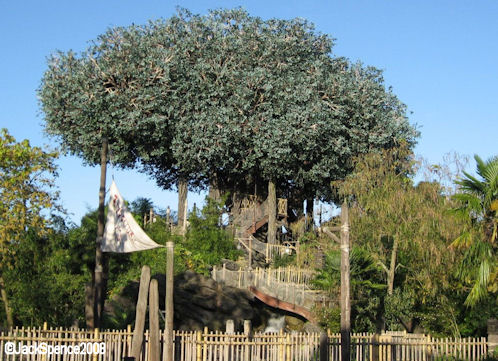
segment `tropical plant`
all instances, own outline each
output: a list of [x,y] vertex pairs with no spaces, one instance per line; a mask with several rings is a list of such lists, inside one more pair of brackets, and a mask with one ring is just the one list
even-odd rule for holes
[[456,182],[459,187],[458,192],[453,198],[459,203],[459,207],[455,209],[456,213],[467,221],[465,229],[452,243],[452,247],[464,249],[465,253],[458,272],[459,276],[470,285],[470,290],[465,302],[466,305],[474,306],[490,292],[494,293],[498,292],[498,257],[497,253],[498,247],[497,237],[498,231],[498,156],[485,161],[475,154],[477,177],[464,171],[464,177]]
[[[350,259],[352,306],[351,312],[352,330],[359,332],[369,331],[373,332],[377,331],[378,318],[380,317],[382,308],[382,300],[386,286],[383,280],[383,272],[377,261],[365,248],[354,246],[350,255]],[[336,299],[338,295],[338,291],[340,283],[340,250],[333,250],[326,253],[324,268],[320,269],[313,282],[316,287],[330,292],[331,298]],[[332,321],[327,318],[330,312],[334,315],[333,307],[330,311],[321,310],[318,315],[323,318],[323,323],[328,324]]]

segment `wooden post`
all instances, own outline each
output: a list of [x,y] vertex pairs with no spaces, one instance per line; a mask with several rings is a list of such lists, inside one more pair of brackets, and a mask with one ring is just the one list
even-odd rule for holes
[[284,347],[285,342],[284,341],[284,336],[283,331],[284,330],[280,329],[278,341],[279,353],[278,361],[285,361],[285,357],[284,352],[285,348]]
[[244,360],[249,360],[250,358],[250,349],[249,343],[252,339],[252,329],[251,320],[244,320],[243,329],[244,327],[244,335],[246,336],[245,343],[246,344],[244,348],[245,358],[242,359]]
[[177,185],[178,191],[178,229],[181,234],[184,235],[183,231],[186,225],[186,216],[185,218],[187,201],[188,186],[187,181],[182,178],[178,180],[178,187]]
[[234,320],[228,319],[230,320],[226,320],[226,334],[233,334],[235,333]]
[[97,231],[96,246],[95,267],[94,271],[95,275],[94,292],[94,319],[95,317],[94,327],[98,328],[102,319],[102,312],[104,297],[104,256],[101,248],[102,238],[104,233],[105,213],[105,195],[107,162],[108,146],[108,142],[105,138],[102,140],[101,155],[101,172],[100,176],[99,199],[98,214]]
[[244,320],[244,334],[249,337],[251,336],[252,330],[251,320]]
[[[97,326],[94,330],[94,343],[98,343],[100,342],[99,329]],[[93,361],[97,361],[98,359],[98,353],[94,353],[92,359]]]
[[487,346],[489,354],[493,354],[494,351],[498,352],[498,319],[489,319],[487,323],[487,334],[488,332]]
[[171,215],[171,210],[169,206],[167,206],[166,215],[166,223],[167,231],[169,232],[171,231],[170,226],[171,219],[170,221]]
[[370,361],[379,361],[379,334],[375,333],[372,337],[371,340],[372,346],[373,344],[372,351],[370,358]]
[[268,227],[267,240],[268,244],[276,244],[276,201],[277,203],[276,196],[276,186],[274,181],[270,180],[268,183],[268,200],[267,204],[268,208]]
[[150,269],[147,265],[142,267],[139,289],[139,292],[136,310],[135,326],[133,335],[131,355],[135,360],[139,360],[141,352],[144,334],[145,318],[147,307],[147,296],[149,288],[150,278]]
[[197,343],[196,346],[196,361],[202,361],[202,333],[201,331],[197,331],[196,338]]
[[129,356],[130,356],[131,351],[132,335],[131,337],[132,331],[132,329],[131,324],[128,324],[127,327],[127,335],[126,340],[127,338],[126,345],[126,355]]
[[248,260],[248,265],[251,270],[252,266],[252,237],[250,234],[249,239],[249,251],[248,249],[249,253]]
[[341,310],[341,361],[350,361],[350,346],[351,342],[350,325],[350,275],[349,252],[350,245],[349,242],[349,226],[348,207],[346,201],[344,201],[341,208],[341,228],[340,239],[341,261]]
[[159,305],[158,284],[157,280],[153,279],[150,281],[149,292],[149,315],[150,343],[150,348],[149,361],[160,361],[160,345],[159,316]]
[[174,282],[174,276],[173,272],[174,268],[174,242],[167,242],[166,245],[167,254],[166,267],[166,284],[165,311],[166,315],[165,324],[165,342],[166,356],[165,361],[173,361],[173,330],[174,302],[173,298]]
[[327,332],[322,332],[320,335],[319,357],[319,360],[322,361],[329,361],[328,348],[328,336]]
[[[48,329],[48,325],[46,321],[44,322],[43,323],[43,331],[47,331]],[[45,354],[43,354],[41,359],[42,361],[46,361],[47,359],[47,355]],[[44,332],[42,332],[39,334],[46,337],[46,333]],[[29,336],[29,333],[28,334]],[[24,334],[23,335],[24,337]]]

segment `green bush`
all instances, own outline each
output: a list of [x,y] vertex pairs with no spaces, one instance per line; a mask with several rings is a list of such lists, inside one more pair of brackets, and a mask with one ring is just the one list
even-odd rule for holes
[[220,223],[220,217],[223,212],[222,207],[223,201],[219,202],[207,197],[205,206],[200,210],[194,209],[190,214],[188,219],[189,223],[188,231],[183,244],[186,254],[190,256],[190,260],[195,267],[195,271],[206,274],[209,267],[220,263],[223,258],[235,260],[242,253],[236,249],[233,238],[230,233],[226,231]]

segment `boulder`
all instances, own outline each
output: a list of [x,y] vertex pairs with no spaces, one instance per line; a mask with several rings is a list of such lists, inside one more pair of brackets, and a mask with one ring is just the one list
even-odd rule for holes
[[[242,330],[244,320],[251,320],[254,325],[258,326],[262,319],[256,316],[255,302],[251,293],[245,290],[227,286],[218,283],[210,278],[191,271],[186,272],[175,276],[174,296],[174,328],[180,330],[200,330],[207,326],[210,330],[217,330],[224,331],[226,320],[234,320],[237,332]],[[119,295],[115,295],[111,300],[106,301],[105,314],[107,320],[123,319],[129,322],[134,319],[139,285],[137,280],[128,284]],[[165,292],[165,274],[158,274],[151,277],[158,280],[159,288],[159,307],[164,310]],[[112,327],[125,328],[127,324],[119,325],[108,325]],[[121,316],[124,312],[126,317]]]

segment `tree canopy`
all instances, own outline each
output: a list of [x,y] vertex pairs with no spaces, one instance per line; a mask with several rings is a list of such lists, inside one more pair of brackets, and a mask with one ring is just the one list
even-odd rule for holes
[[110,29],[81,54],[59,52],[51,57],[39,91],[48,133],[58,136],[66,150],[81,157],[90,164],[97,164],[102,137],[108,138],[113,162],[124,167],[135,166],[137,162],[165,188],[169,188],[181,178],[189,180],[192,186],[203,187],[216,176],[230,188],[241,179],[251,178],[276,181],[282,189],[296,188],[331,199],[330,181],[344,177],[352,168],[352,156],[392,146],[403,140],[413,145],[418,132],[407,121],[406,108],[384,84],[380,71],[332,55],[333,40],[328,36],[316,32],[311,24],[302,19],[284,20],[253,17],[242,9],[212,11],[203,17],[183,10],[170,18],[143,25]]

